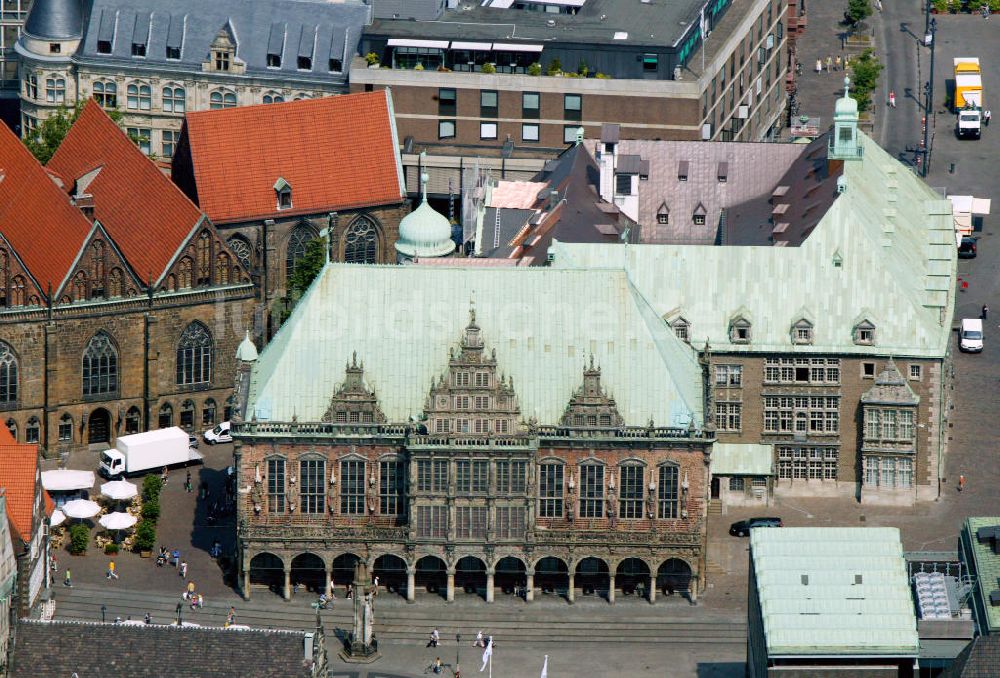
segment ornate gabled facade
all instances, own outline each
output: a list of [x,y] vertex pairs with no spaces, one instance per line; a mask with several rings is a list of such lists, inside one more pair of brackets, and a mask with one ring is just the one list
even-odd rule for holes
[[869,494],[883,502],[892,495],[904,503],[909,503],[915,491],[913,481],[917,456],[918,407],[921,400],[897,369],[891,358],[875,379],[875,384],[861,396],[862,421],[863,419],[861,454],[863,477],[860,497],[862,502],[870,501]]
[[[530,340],[510,329],[497,305],[478,305],[462,326],[444,317],[450,335],[387,332],[368,342],[350,306],[361,303],[373,313],[378,303],[333,292],[346,286],[379,289],[379,299],[392,298],[423,283],[457,285],[460,277],[476,275],[477,293],[503,289],[534,318],[551,318],[553,302],[536,294],[544,269],[518,283],[503,271],[329,266],[322,272],[278,337],[256,360],[244,362],[237,392],[246,396],[233,426],[240,491],[238,540],[244,596],[263,586],[290,596],[295,583],[320,591],[349,582],[357,559],[364,560],[383,586],[413,601],[421,590],[451,599],[465,591],[491,601],[502,592],[532,599],[550,592],[574,602],[576,596],[596,594],[614,602],[616,594],[638,592],[654,603],[658,592],[682,591],[694,601],[704,583],[705,514],[711,434],[703,430],[698,409],[691,412],[671,380],[673,374],[700,374],[698,363],[681,358],[668,369],[661,352],[681,347],[670,332],[646,325],[638,308],[628,307],[590,343],[563,331],[565,359],[555,355],[552,339],[529,329]],[[605,293],[621,300],[626,280],[595,273],[595,300]],[[654,399],[644,404],[632,366],[642,367]],[[575,346],[587,346],[597,356],[581,365]],[[603,378],[626,394],[620,402],[609,396]],[[310,375],[293,373],[308,351]],[[656,425],[649,416],[667,419],[674,413],[671,425]],[[603,348],[621,344],[623,355],[605,353]],[[520,360],[511,352],[523,347],[526,352]],[[328,383],[332,397],[316,387]]]

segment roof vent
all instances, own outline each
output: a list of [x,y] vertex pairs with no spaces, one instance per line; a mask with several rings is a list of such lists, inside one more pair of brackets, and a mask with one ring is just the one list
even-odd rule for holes
[[857,585],[862,585],[863,583],[863,574],[855,574],[854,577],[854,584]]
[[809,575],[807,574],[802,574],[801,577],[801,583],[804,587],[809,585]]
[[550,19],[546,21],[546,25],[549,27],[555,27],[556,23],[554,19]]

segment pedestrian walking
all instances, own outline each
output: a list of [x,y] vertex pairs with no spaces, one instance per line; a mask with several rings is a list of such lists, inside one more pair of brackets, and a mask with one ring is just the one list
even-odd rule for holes
[[432,631],[430,635],[429,641],[426,647],[438,647],[440,642],[440,636],[438,631],[435,627]]
[[117,580],[119,577],[116,571],[116,567],[115,562],[111,560],[108,567],[107,572],[107,579],[113,579]]
[[483,633],[480,629],[477,634],[476,638],[473,645],[475,647],[484,647],[483,640]]
[[379,579],[376,575],[373,579],[373,589],[372,593],[373,597],[377,597],[379,589]]
[[185,488],[188,493],[191,493],[192,491],[191,475],[190,470],[188,470],[186,476]]
[[193,581],[189,581],[187,585],[185,594],[185,598],[189,599],[193,598],[195,590],[195,585]]
[[962,492],[966,483],[966,479],[964,475],[960,475],[959,477],[958,486],[958,492]]
[[53,555],[51,558],[50,565],[52,571],[54,572],[58,572],[58,562],[57,557]]
[[988,313],[989,309],[987,304],[983,304],[981,312],[981,318],[986,321]]
[[835,68],[833,69],[838,72],[841,68],[841,58],[839,55],[835,57],[834,64]]
[[144,618],[144,623],[148,625],[152,624],[152,618],[149,612],[146,612]]
[[890,90],[889,97],[889,106],[895,109],[896,105],[896,96],[894,90]]
[[72,588],[71,570],[68,567],[65,573],[64,582],[64,586]]
[[874,4],[875,4],[876,9],[881,13],[883,9],[882,6],[881,0],[875,0]]
[[188,567],[186,561],[181,561],[179,568],[179,576],[182,578],[186,578],[187,571]]
[[823,68],[822,63],[822,61],[819,57],[816,61],[815,70],[817,74],[821,73]]
[[164,466],[161,472],[161,481],[164,486],[167,483],[168,479],[168,470],[167,466]]
[[983,121],[985,126],[988,127],[990,123],[991,117],[991,110],[987,109],[986,109],[983,114]]
[[432,666],[433,673],[438,674],[442,673],[442,663],[440,657],[437,657],[434,662]]
[[833,63],[832,57],[828,55],[826,59],[826,69],[828,73],[832,71],[832,67]]

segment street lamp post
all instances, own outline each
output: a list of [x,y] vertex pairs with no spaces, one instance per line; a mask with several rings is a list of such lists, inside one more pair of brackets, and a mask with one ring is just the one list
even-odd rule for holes
[[102,604],[100,609],[102,618],[102,623],[106,623],[106,605]]
[[178,603],[176,607],[177,623],[178,627],[182,625],[182,604]]
[[933,0],[926,0],[925,7],[925,35],[929,34],[930,30],[930,24],[931,12],[932,4]]
[[923,165],[921,169],[921,176],[926,177],[929,171],[930,157],[930,132],[933,110],[933,90],[936,43],[936,33],[937,27],[936,18],[932,18],[929,23],[928,30],[924,41],[930,45],[930,60],[929,79],[926,85],[925,119],[923,145]]
[[461,635],[459,632],[456,636],[456,642],[457,646],[456,655],[456,667],[454,673],[456,677],[460,677],[460,659],[461,639]]

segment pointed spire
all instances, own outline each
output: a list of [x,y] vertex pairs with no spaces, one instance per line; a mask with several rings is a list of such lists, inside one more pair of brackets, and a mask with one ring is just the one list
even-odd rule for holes
[[849,94],[850,78],[845,75],[844,80],[844,98],[848,98]]

